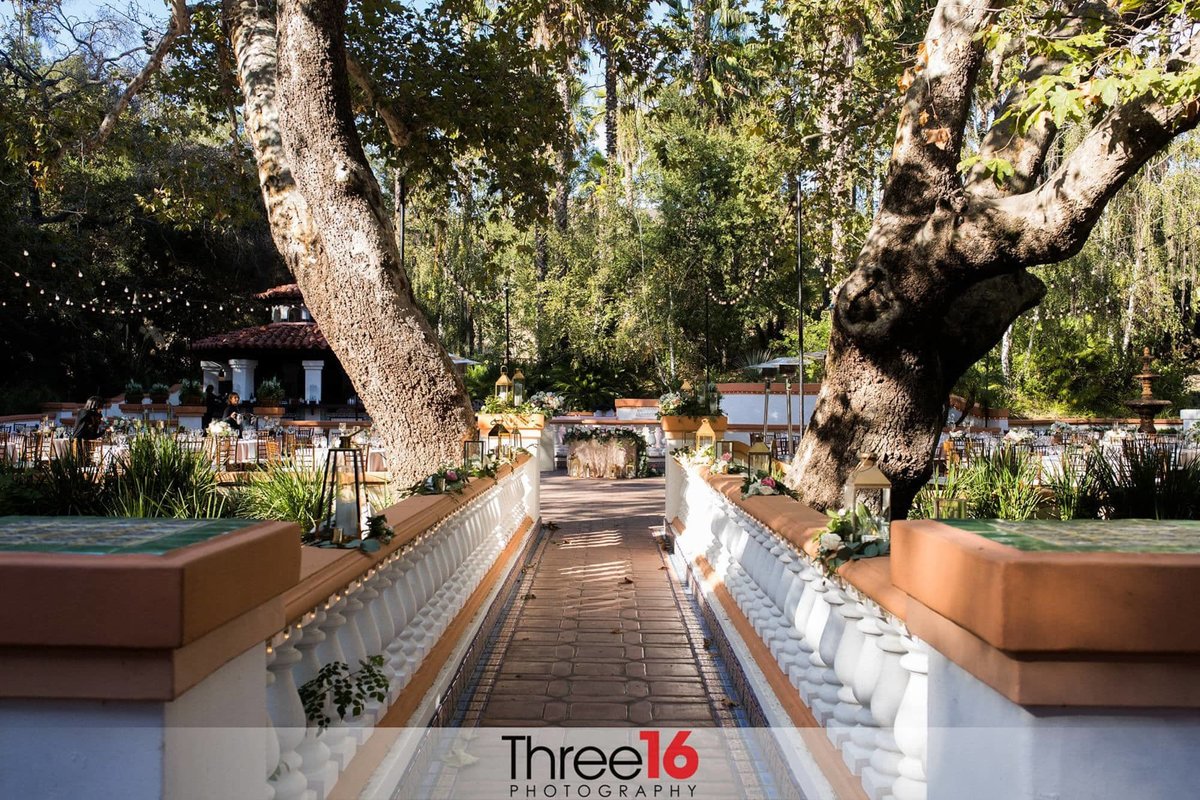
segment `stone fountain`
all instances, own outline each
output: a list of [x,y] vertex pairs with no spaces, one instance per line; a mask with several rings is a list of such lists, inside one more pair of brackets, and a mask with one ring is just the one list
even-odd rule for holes
[[1125,405],[1135,412],[1140,418],[1139,431],[1148,434],[1155,434],[1156,430],[1154,422],[1156,414],[1172,404],[1169,401],[1153,397],[1152,382],[1160,376],[1151,371],[1151,353],[1149,347],[1144,347],[1142,372],[1133,377],[1141,382],[1142,392],[1139,398],[1122,401]]

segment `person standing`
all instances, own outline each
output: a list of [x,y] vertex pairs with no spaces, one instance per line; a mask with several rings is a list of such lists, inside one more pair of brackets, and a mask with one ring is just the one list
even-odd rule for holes
[[80,411],[71,434],[72,447],[82,458],[87,456],[87,442],[100,439],[103,420],[101,409],[102,398],[98,396],[91,396]]
[[202,418],[201,429],[206,433],[209,426],[222,409],[223,405],[215,393],[212,384],[208,384],[205,388],[204,399],[205,412]]

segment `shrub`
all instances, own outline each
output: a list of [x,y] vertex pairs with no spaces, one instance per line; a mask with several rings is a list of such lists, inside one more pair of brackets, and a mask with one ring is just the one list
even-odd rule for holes
[[1184,461],[1181,443],[1164,444],[1141,439],[1123,441],[1121,448],[1095,459],[1098,502],[1104,518],[1193,519],[1200,516],[1200,460]]
[[109,509],[114,516],[143,517],[210,518],[225,516],[227,502],[217,483],[216,471],[209,456],[203,451],[187,448],[171,437],[144,434],[132,437],[128,443],[128,450],[111,482],[113,486]]
[[298,468],[295,464],[285,461],[271,464],[263,471],[254,475],[238,492],[238,516],[254,519],[291,521],[298,523],[305,534],[313,529],[321,515],[320,510],[321,476],[316,470]]
[[1097,476],[1096,461],[1102,457],[1098,452],[1094,452],[1081,459],[1074,459],[1070,457],[1072,450],[1064,450],[1060,469],[1044,476],[1045,485],[1054,492],[1057,517],[1062,520],[1079,519],[1095,519],[1098,513],[1099,503],[1097,492]]
[[141,402],[145,395],[145,390],[142,384],[132,379],[127,382],[124,390],[126,402],[131,403],[137,403]]
[[964,471],[964,486],[973,518],[994,518],[1018,521],[1033,518],[1044,497],[1037,481],[1039,468],[1031,454],[1021,448],[1003,447],[973,459]]

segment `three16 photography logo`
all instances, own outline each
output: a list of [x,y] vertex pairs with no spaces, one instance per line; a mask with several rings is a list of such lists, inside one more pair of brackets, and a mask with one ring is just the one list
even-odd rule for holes
[[692,730],[666,731],[647,729],[621,733],[636,734],[635,740],[622,735],[626,743],[618,744],[611,733],[603,736],[604,742],[581,744],[562,744],[556,747],[536,743],[530,734],[502,735],[501,739],[508,744],[508,798],[696,798],[697,785],[694,781],[700,768],[701,755],[688,741]]

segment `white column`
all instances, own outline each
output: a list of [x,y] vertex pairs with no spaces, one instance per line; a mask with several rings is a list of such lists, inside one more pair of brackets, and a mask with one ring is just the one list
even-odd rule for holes
[[222,366],[219,362],[205,361],[201,361],[202,375],[202,391],[211,385],[215,394],[219,392],[219,383],[220,375],[223,370]]
[[255,385],[254,374],[257,364],[257,360],[247,359],[231,359],[229,363],[232,371],[232,390],[241,396],[242,401],[249,401],[254,397]]
[[305,372],[303,395],[305,402],[320,403],[322,399],[322,373],[325,364],[324,360],[305,360],[301,362]]

